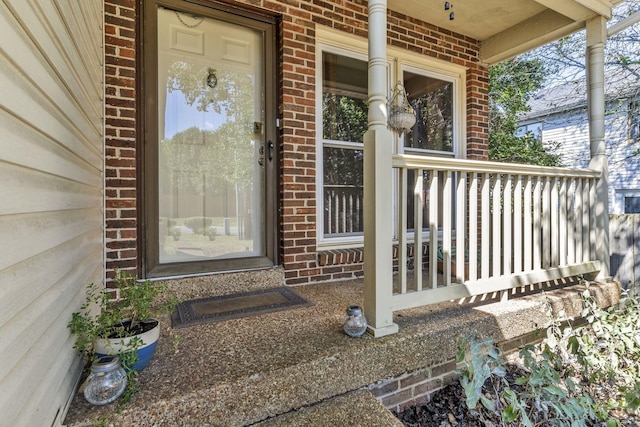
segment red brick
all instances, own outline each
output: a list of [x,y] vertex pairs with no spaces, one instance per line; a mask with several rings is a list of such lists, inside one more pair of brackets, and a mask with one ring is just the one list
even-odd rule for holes
[[420,372],[414,373],[400,380],[400,388],[406,388],[413,385],[418,384],[423,382],[429,378],[429,372],[427,371]]
[[413,393],[411,389],[407,389],[386,397],[383,397],[381,401],[384,406],[387,407],[393,406],[408,401],[413,397]]
[[397,391],[399,387],[399,383],[396,379],[382,384],[370,387],[370,390],[373,395],[377,397],[380,397]]

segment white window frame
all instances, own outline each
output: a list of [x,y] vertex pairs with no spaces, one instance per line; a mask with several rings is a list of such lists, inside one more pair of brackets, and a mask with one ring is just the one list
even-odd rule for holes
[[543,130],[543,121],[535,121],[521,124],[515,132],[515,136],[520,137],[525,136],[527,132],[531,132],[534,137],[542,142]]
[[[466,155],[467,126],[466,105],[467,100],[466,91],[466,79],[467,67],[439,60],[412,52],[389,46],[387,54],[395,63],[394,75],[389,78],[390,82],[396,82],[405,70],[413,73],[435,78],[453,83],[454,108],[453,113],[454,128],[453,143],[453,156],[447,152],[439,151],[410,149],[411,153],[452,157],[464,159]],[[404,153],[404,138],[395,136],[397,152]]]
[[[335,248],[358,247],[363,245],[363,235],[328,237],[324,236],[323,148],[327,146],[338,147],[353,147],[364,148],[362,144],[324,140],[323,136],[322,97],[323,86],[322,73],[322,53],[327,52],[348,56],[367,61],[367,40],[351,35],[347,36],[325,27],[317,26],[316,31],[316,195],[317,247],[325,250]],[[454,102],[453,119],[454,123],[453,152],[409,149],[412,154],[434,155],[461,158],[466,158],[466,67],[442,61],[400,49],[387,47],[388,64],[387,93],[391,96],[390,90],[405,70],[414,73],[452,82]],[[394,134],[394,153],[405,153],[404,138]],[[397,207],[394,202],[394,217],[397,217]]]
[[615,205],[613,213],[618,214],[625,214],[625,197],[640,197],[640,189],[615,189],[615,199],[614,201]]

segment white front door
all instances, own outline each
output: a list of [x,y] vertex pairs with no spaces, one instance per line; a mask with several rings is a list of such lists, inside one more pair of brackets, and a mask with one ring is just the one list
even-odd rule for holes
[[[157,95],[157,189],[158,235],[156,252],[158,265],[244,259],[264,259],[268,254],[268,240],[266,211],[269,180],[268,173],[273,170],[274,143],[265,137],[265,34],[261,30],[223,19],[159,7],[157,11],[157,62],[158,66]],[[229,269],[229,262],[210,263],[208,270]]]

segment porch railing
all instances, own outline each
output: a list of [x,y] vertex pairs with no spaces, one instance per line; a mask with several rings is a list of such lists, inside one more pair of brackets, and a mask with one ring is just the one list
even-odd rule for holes
[[334,235],[341,234],[362,233],[363,229],[363,186],[329,185],[324,186],[324,205],[326,209],[324,219],[324,227],[325,233]]
[[[406,155],[395,155],[392,160],[399,180],[398,272],[393,294],[393,309],[397,310],[513,288],[598,271],[601,265],[595,259],[595,210],[595,185],[601,174],[595,171],[545,167]],[[413,250],[413,260],[407,256],[410,244],[417,248],[426,246],[426,251]],[[407,212],[410,205],[413,212]]]

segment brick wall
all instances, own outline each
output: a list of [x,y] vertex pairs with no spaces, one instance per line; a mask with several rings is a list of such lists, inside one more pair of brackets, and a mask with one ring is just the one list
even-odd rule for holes
[[[282,15],[280,32],[281,54],[280,70],[282,125],[280,145],[280,180],[281,230],[280,253],[287,283],[292,284],[357,277],[363,274],[361,257],[353,256],[351,262],[331,264],[319,262],[320,255],[316,248],[316,178],[315,69],[315,26],[321,25],[361,37],[367,37],[367,2],[362,0],[331,2],[317,0],[297,1],[240,0],[234,3],[260,8]],[[105,0],[106,22],[105,59],[106,75],[106,162],[107,186],[106,190],[107,268],[110,276],[116,267],[134,271],[139,264],[140,248],[136,241],[137,225],[136,171],[135,96],[135,8],[138,3],[133,0]],[[388,44],[468,67],[467,80],[467,154],[469,158],[487,159],[488,71],[478,60],[479,48],[478,42],[406,16],[390,11],[388,18]]]
[[467,158],[478,160],[488,160],[488,121],[489,119],[488,106],[489,79],[488,81],[488,68],[477,63],[469,64],[470,68],[468,73],[467,86]]
[[[370,386],[369,389],[384,406],[393,411],[402,412],[405,407],[427,402],[431,399],[434,393],[450,384],[460,380],[456,370],[464,368],[463,363],[457,365],[454,359],[413,372],[406,373],[396,378],[386,379]],[[498,345],[506,362],[512,362],[518,359],[518,353],[520,349],[529,344],[538,344],[542,339],[544,334],[539,331],[533,331],[523,335],[501,342]],[[586,322],[582,319],[578,321],[580,326]]]
[[105,14],[105,173],[106,177],[105,198],[107,278],[112,278],[116,267],[136,274],[138,264],[136,166],[137,159],[136,120],[136,0],[108,0],[104,2]]
[[428,402],[432,394],[457,380],[458,376],[454,373],[457,367],[455,361],[452,360],[447,362],[424,369],[416,372],[408,373],[396,378],[385,380],[369,387],[370,390],[383,405],[389,409],[400,412],[407,406]]

